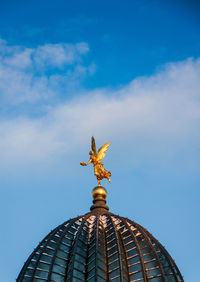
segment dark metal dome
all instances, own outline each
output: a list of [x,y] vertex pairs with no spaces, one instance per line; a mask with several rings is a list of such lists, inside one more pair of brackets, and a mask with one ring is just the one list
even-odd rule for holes
[[95,195],[94,204],[91,208],[91,212],[81,216],[71,219],[59,226],[49,233],[33,252],[28,259],[18,276],[17,281],[54,281],[58,282],[63,281],[86,281],[90,282],[97,281],[112,281],[116,282],[125,281],[184,281],[178,268],[172,258],[161,244],[144,228],[138,224],[126,218],[110,213],[105,203],[105,196],[101,192],[101,197],[96,193]]

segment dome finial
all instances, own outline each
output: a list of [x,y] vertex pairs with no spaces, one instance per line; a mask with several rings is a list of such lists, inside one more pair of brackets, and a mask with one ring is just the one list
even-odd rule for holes
[[109,210],[108,206],[106,204],[107,192],[105,188],[101,186],[97,185],[99,186],[96,187],[92,190],[93,204],[90,209],[91,211],[95,209],[96,211],[96,209],[101,210],[103,209],[104,213],[106,211],[104,210]]
[[93,164],[94,168],[94,175],[96,176],[98,183],[99,186],[102,186],[101,185],[100,181],[104,178],[107,178],[109,182],[111,182],[110,178],[111,176],[111,172],[104,169],[103,165],[104,164],[100,161],[104,158],[110,144],[110,142],[108,142],[101,147],[97,153],[96,146],[96,145],[94,137],[92,135],[91,144],[92,151],[89,152],[90,158],[89,162],[87,163],[83,162],[79,163],[83,166],[86,166],[91,163]]

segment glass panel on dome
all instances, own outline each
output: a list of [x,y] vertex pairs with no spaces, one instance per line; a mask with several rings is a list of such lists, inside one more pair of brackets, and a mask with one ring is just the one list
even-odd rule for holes
[[[147,242],[145,238],[142,239],[137,241],[140,241],[138,242],[141,249],[143,249],[147,247],[148,247],[148,240]],[[139,237],[139,239],[140,239],[140,238]]]
[[66,237],[66,241],[67,239],[70,243],[73,239],[75,237],[70,233],[66,233],[64,237],[65,239]]
[[57,265],[54,263],[52,271],[53,269],[53,271],[58,273],[61,274],[65,274],[65,268],[61,266]]
[[85,271],[85,264],[82,263],[76,260],[75,259],[74,266],[74,267],[78,269],[83,272]]
[[59,265],[65,267],[67,261],[58,257],[57,258],[57,254],[54,259],[55,259],[54,262]]
[[96,245],[94,243],[89,249],[89,253],[88,251],[89,255],[90,255],[94,253],[96,249]]
[[163,269],[164,274],[167,276],[171,274],[172,273],[172,269],[170,264],[169,264],[168,260],[164,254],[160,252],[159,251],[158,255],[160,259],[161,264]]
[[145,244],[145,246],[143,247],[140,246],[140,247],[142,254],[146,254],[152,252],[152,249],[148,246]]
[[145,263],[147,269],[153,268],[157,266],[158,264],[159,263],[155,260],[147,263]]
[[73,242],[64,236],[61,241],[62,243],[68,246],[71,246],[71,242]]
[[140,261],[140,258],[138,254],[128,259],[128,264],[131,265],[136,263]]
[[126,237],[122,237],[125,239],[123,239],[124,241],[125,246],[126,244],[132,241],[133,243],[133,239],[131,235],[130,234]]
[[118,259],[118,253],[116,253],[108,257],[109,264],[113,262],[114,260]]
[[129,273],[136,272],[137,271],[141,271],[141,264],[139,261],[139,263],[131,265],[130,267],[129,265]]
[[113,239],[108,242],[110,243],[107,243],[107,249],[111,248],[112,244],[113,246],[113,240],[114,242],[115,238],[111,238]]
[[97,260],[97,265],[102,269],[105,271],[106,271],[106,268],[105,261],[102,261],[99,257]]
[[31,269],[27,268],[25,274],[29,276],[32,276],[34,272],[34,269]]
[[[155,277],[153,278],[149,278],[149,281],[156,282],[162,282],[163,281],[162,277]],[[165,281],[167,281],[166,279]],[[170,282],[169,280],[168,282]]]
[[[40,261],[45,261],[43,262],[51,263],[52,259],[52,256],[51,256],[46,253],[43,253],[40,258]],[[44,251],[46,252],[46,250]]]
[[30,268],[34,268],[36,264],[36,261],[32,259],[31,260],[28,267]]
[[111,281],[116,282],[121,282],[121,280],[120,276],[116,276],[118,277],[111,278]]
[[118,251],[118,247],[116,243],[112,248],[108,250],[108,256],[109,256]]
[[88,264],[95,259],[96,256],[94,251],[93,253],[88,259]]
[[51,265],[40,261],[38,263],[38,268],[45,270],[49,270],[50,266]]
[[64,245],[62,241],[59,245],[59,249],[65,251],[67,254],[70,250],[70,246],[65,244]]
[[127,256],[128,258],[134,256],[138,254],[137,248],[136,247],[131,250],[127,251]]
[[110,234],[106,234],[108,244],[112,239],[115,239],[115,234],[111,228],[111,233]]
[[152,253],[148,253],[144,255],[143,256],[145,262],[149,262],[155,260],[156,260],[155,255],[151,252]]
[[45,251],[46,253],[52,256],[53,255],[55,250],[50,247],[51,246],[46,246]]
[[143,273],[141,272],[136,272],[131,274],[130,273],[130,277],[131,281],[139,281],[137,280],[142,281],[138,279],[143,279]]
[[79,278],[74,276],[72,281],[75,282],[85,281],[83,279]]
[[95,244],[96,240],[95,234],[93,233],[90,237],[89,248],[90,248]]
[[76,254],[76,259],[81,262],[84,263],[85,263],[85,257],[84,257],[80,254]]
[[98,244],[98,248],[97,253],[98,258],[103,259],[104,261],[105,255],[105,248],[102,244]]
[[90,271],[88,273],[88,279],[89,279],[95,275],[95,267]]
[[52,271],[51,276],[51,281],[62,282],[64,282],[64,277],[56,273],[53,273]]
[[109,278],[112,279],[112,278],[117,276],[120,275],[120,268],[118,267],[119,268],[115,269],[110,272],[109,273]]
[[85,238],[81,240],[79,237],[78,242],[78,247],[80,247],[82,249],[86,250],[86,242],[84,242],[82,241],[86,239]]
[[32,258],[31,261],[37,261],[39,257],[39,254],[37,253],[35,253]]
[[159,267],[155,267],[157,268],[148,269],[147,273],[148,275],[148,277],[155,276],[156,276],[160,274],[160,271]]
[[55,244],[57,243],[52,240],[50,240],[47,244],[49,248],[54,249],[52,250],[56,249],[57,244]]
[[79,228],[82,221],[76,221],[75,224],[74,222],[72,226],[71,224],[70,232],[75,233],[76,233]]
[[128,279],[128,267],[127,262],[126,253],[123,242],[121,234],[118,232],[117,232],[119,243],[119,254],[121,261],[121,268],[122,274],[121,272],[122,278],[125,281],[129,280]]
[[24,275],[25,279],[23,278],[24,279],[20,281],[24,281],[23,280],[27,282],[32,281],[32,278],[28,276],[26,274]]
[[80,254],[85,257],[86,255],[86,249],[81,248],[77,246],[77,248],[76,252],[79,254]]
[[83,272],[79,271],[78,269],[74,269],[73,272],[73,280],[74,282],[76,277],[77,278],[83,281],[84,281],[85,276]]
[[125,245],[125,247],[127,251],[131,249],[136,248],[135,243],[131,242],[129,242],[129,243]]
[[88,264],[88,272],[92,269],[93,269],[96,263],[95,259],[92,259],[94,260],[89,263]]
[[74,238],[74,233],[73,233],[69,231],[68,231],[66,235],[66,239],[67,238],[71,240],[75,239]]
[[48,278],[48,272],[43,271],[39,269],[36,269],[34,276],[36,276],[40,278]]
[[72,259],[70,259],[68,265],[68,270],[71,270],[73,266],[73,262]]
[[[102,278],[101,276],[97,275],[97,280],[98,282],[102,282],[106,281],[106,278]],[[90,281],[92,282],[91,279]],[[94,281],[95,281],[95,280],[94,279]]]
[[63,233],[64,232],[57,232],[51,240],[55,242],[56,243],[58,243],[59,242],[61,237]]
[[57,254],[60,258],[67,259],[68,257],[68,253],[67,253],[62,250],[60,250],[58,249],[56,253],[56,256]]
[[89,245],[89,250],[95,243],[96,238],[94,236],[90,236]]
[[166,282],[176,282],[177,280],[174,275],[173,273],[164,279],[166,279]]
[[91,279],[87,279],[88,282],[96,282],[96,278],[94,277],[89,278]]
[[103,278],[106,278],[106,274],[103,270],[98,267],[97,270],[97,275]]
[[129,235],[130,233],[127,229],[126,231],[121,233],[123,236],[124,237],[130,236]]
[[109,264],[109,270],[111,271],[117,267],[119,267],[119,260],[118,259]]

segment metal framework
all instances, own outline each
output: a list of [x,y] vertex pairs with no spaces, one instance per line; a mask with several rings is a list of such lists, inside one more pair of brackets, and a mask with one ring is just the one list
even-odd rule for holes
[[98,208],[87,214],[70,220],[59,226],[48,234],[33,252],[28,259],[17,278],[17,282],[27,281],[28,282],[45,281],[60,282],[85,281],[92,282],[111,281],[115,282],[126,281],[144,282],[148,281],[159,282],[161,281],[172,282],[184,281],[182,276],[174,261],[163,246],[144,228],[131,220],[113,214],[102,208]]

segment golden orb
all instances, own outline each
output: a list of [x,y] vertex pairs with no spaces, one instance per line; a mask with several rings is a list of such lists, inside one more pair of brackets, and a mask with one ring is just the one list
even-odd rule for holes
[[92,195],[93,199],[98,199],[96,198],[101,199],[106,199],[107,195],[107,192],[105,188],[101,186],[99,186],[95,187],[92,191]]

